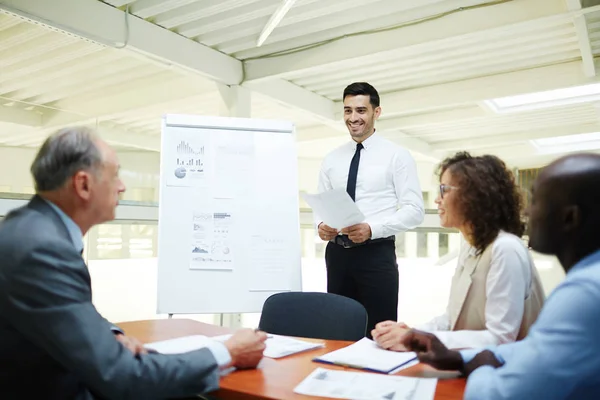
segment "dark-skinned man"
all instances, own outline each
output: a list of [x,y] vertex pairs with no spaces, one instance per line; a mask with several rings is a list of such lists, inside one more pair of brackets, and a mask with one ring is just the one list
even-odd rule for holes
[[533,184],[531,203],[528,208],[530,247],[537,252],[556,256],[567,273],[565,280],[557,286],[546,302],[538,319],[524,340],[483,350],[450,351],[432,334],[410,330],[401,342],[410,350],[416,351],[420,361],[442,370],[461,370],[468,378],[464,399],[485,400],[508,399],[516,400],[535,399],[551,400],[574,399],[580,400],[600,398],[600,237],[600,154],[578,154],[564,157],[554,162],[544,169]]

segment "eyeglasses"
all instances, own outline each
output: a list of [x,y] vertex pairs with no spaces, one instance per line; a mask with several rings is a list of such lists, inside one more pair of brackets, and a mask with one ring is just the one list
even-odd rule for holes
[[440,184],[439,187],[440,192],[440,196],[443,200],[445,194],[449,192],[454,189],[458,189],[458,187],[444,184]]

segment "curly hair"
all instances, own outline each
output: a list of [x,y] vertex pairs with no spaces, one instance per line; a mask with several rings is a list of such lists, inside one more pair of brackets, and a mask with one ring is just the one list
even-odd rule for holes
[[445,171],[449,170],[455,183],[460,189],[460,195],[456,197],[458,206],[466,221],[471,226],[474,246],[479,254],[490,244],[494,241],[501,229],[520,237],[524,234],[525,226],[521,219],[523,200],[513,174],[502,160],[492,155],[472,156],[467,152],[459,152],[441,162],[438,169],[440,179]]

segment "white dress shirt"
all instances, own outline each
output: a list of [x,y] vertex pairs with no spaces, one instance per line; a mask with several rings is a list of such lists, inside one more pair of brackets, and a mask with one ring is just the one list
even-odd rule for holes
[[[358,207],[364,215],[372,233],[371,239],[388,237],[413,228],[421,224],[424,218],[424,207],[422,195],[414,160],[407,150],[386,139],[374,134],[362,142],[364,147],[361,151],[357,177],[355,200]],[[327,155],[322,164],[319,177],[318,192],[324,192],[329,190],[342,188],[346,190],[350,164],[356,150],[356,142],[350,141]],[[322,220],[315,215],[317,226]]]
[[[512,234],[501,231],[493,243],[491,262],[486,281],[486,293],[487,297],[485,309],[486,330],[468,330],[450,331],[450,320],[447,313],[433,319],[429,322],[416,328],[434,333],[448,348],[475,348],[514,342],[518,335],[523,318],[525,299],[530,295],[532,284],[534,266],[527,250],[521,239]],[[474,257],[476,252],[475,248],[467,246],[467,257]],[[466,255],[460,254],[459,261]]]

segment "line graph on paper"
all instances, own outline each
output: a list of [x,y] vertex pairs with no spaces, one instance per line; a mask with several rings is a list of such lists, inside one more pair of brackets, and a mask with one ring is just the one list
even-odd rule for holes
[[197,210],[192,213],[192,235],[191,248],[190,269],[231,270],[233,265],[233,256],[231,246],[231,238],[232,214],[228,212],[217,212],[201,211]]

